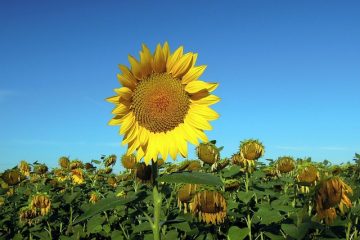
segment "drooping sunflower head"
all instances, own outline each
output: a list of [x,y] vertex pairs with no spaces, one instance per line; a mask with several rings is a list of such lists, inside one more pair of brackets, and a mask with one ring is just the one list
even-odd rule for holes
[[199,159],[203,161],[203,162],[211,165],[220,160],[220,152],[218,148],[216,147],[214,143],[210,142],[207,143],[200,143],[196,148],[196,152]]
[[24,176],[28,176],[26,177],[30,176],[31,167],[30,167],[29,163],[28,163],[25,161],[21,161],[18,166],[19,169],[22,175],[23,174]]
[[110,120],[109,125],[121,125],[120,134],[124,134],[123,144],[128,144],[127,155],[136,151],[137,162],[144,156],[145,163],[149,164],[151,160],[157,161],[159,153],[165,161],[168,155],[175,159],[179,152],[185,158],[187,154],[187,141],[198,146],[198,139],[207,142],[208,140],[203,130],[211,130],[212,128],[209,122],[220,117],[215,111],[209,108],[210,105],[217,103],[220,99],[210,93],[217,88],[218,84],[197,80],[207,66],[194,66],[198,55],[190,52],[183,55],[183,47],[178,48],[175,52],[171,53],[167,42],[162,47],[159,43],[153,55],[144,44],[140,53],[140,61],[129,55],[130,69],[123,65],[119,65],[122,72],[117,78],[123,87],[115,89],[116,95],[106,100],[116,105],[112,112],[115,116]]
[[136,165],[136,156],[133,154],[128,155],[124,154],[121,159],[122,165],[125,167],[123,168],[130,169],[134,169]]
[[277,177],[278,173],[276,167],[272,166],[267,166],[269,167],[264,168],[264,170],[263,170],[266,176],[266,177],[271,178]]
[[34,167],[34,169],[35,173],[40,174],[44,174],[48,171],[48,167],[44,164],[36,164]]
[[188,205],[192,199],[198,188],[198,185],[194,184],[187,184],[183,185],[179,188],[177,196],[178,196],[178,206],[181,211],[182,207],[184,208],[184,212],[187,213],[188,209]]
[[336,214],[335,207],[338,205],[341,213],[344,214],[345,211],[344,206],[350,208],[352,205],[351,201],[348,196],[350,194],[353,192],[350,186],[345,183],[341,178],[337,177],[332,177],[322,181],[317,189],[315,197],[315,202],[317,214],[319,219],[325,219],[326,224],[330,223],[336,218]]
[[152,169],[150,165],[147,165],[143,163],[138,163],[136,169],[136,175],[137,179],[144,183],[148,183],[151,182],[152,176]]
[[295,162],[293,158],[288,156],[283,156],[285,157],[279,157],[276,164],[277,166],[277,170],[281,173],[288,173],[294,170],[296,165],[295,166]]
[[311,185],[315,184],[315,182],[319,180],[319,173],[317,169],[314,165],[311,165],[307,166],[301,170],[300,171],[297,177],[297,178],[300,182],[304,182],[309,184]]
[[255,161],[261,157],[263,156],[265,150],[263,145],[260,141],[252,139],[248,139],[241,142],[240,147],[240,153],[243,158],[248,161]]
[[21,175],[19,170],[17,169],[11,169],[13,170],[8,170],[4,172],[1,176],[1,177],[5,183],[11,186],[18,184],[21,180]]
[[178,171],[185,171],[183,170],[192,171],[197,171],[201,169],[201,165],[200,161],[196,160],[187,160],[185,161],[179,166]]
[[83,170],[80,168],[75,169],[71,170],[71,175],[72,181],[74,184],[78,184],[79,185],[84,183],[85,182]]
[[225,199],[222,194],[216,191],[211,191],[205,190],[197,193],[194,197],[190,204],[190,210],[192,214],[198,216],[199,220],[207,223],[218,224],[223,223],[225,219],[227,210],[227,204]]
[[58,161],[60,167],[64,169],[68,169],[70,164],[70,161],[68,157],[64,156],[62,157],[60,157]]
[[255,160],[248,160],[243,157],[241,153],[236,153],[231,156],[231,160],[232,164],[240,166],[242,169],[243,167],[242,171],[247,171],[245,172],[252,173],[255,169]]
[[21,222],[26,222],[30,224],[31,224],[33,219],[37,216],[36,211],[37,210],[30,208],[32,207],[27,206],[26,207],[22,207],[19,211],[19,218]]
[[37,212],[39,211],[42,216],[46,215],[50,210],[51,205],[51,201],[49,197],[46,193],[38,193],[34,195],[33,195],[30,203],[30,207]]
[[107,182],[110,186],[115,188],[117,185],[117,179],[114,177],[109,177],[107,180]]
[[237,190],[240,186],[241,185],[239,180],[235,179],[227,179],[224,184],[225,186],[225,191],[232,191]]
[[115,164],[117,159],[116,155],[113,154],[113,155],[108,156],[104,161],[105,166],[108,167],[113,166]]
[[83,161],[78,160],[75,160],[71,161],[69,166],[71,170],[78,169],[82,169],[84,166],[82,162]]

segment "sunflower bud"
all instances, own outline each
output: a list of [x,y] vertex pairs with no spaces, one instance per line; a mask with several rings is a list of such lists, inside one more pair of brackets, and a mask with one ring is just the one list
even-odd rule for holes
[[211,165],[218,161],[220,158],[220,152],[218,148],[211,142],[207,142],[209,143],[200,143],[196,148],[197,155],[199,159],[203,161],[203,162]]
[[121,159],[122,165],[125,167],[123,168],[130,169],[134,169],[136,164],[136,156],[133,154],[128,155],[124,154]]

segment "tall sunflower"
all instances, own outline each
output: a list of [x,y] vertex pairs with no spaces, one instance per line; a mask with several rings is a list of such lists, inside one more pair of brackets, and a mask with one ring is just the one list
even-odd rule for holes
[[204,142],[209,142],[203,130],[212,130],[209,122],[216,119],[220,116],[213,110],[209,106],[218,102],[220,98],[209,94],[217,88],[218,83],[208,83],[198,79],[205,70],[206,65],[195,66],[197,54],[191,52],[184,54],[182,46],[172,53],[170,51],[167,41],[162,47],[159,43],[153,55],[144,43],[140,52],[140,62],[129,54],[130,69],[123,65],[118,65],[123,74],[118,74],[118,79],[123,87],[115,89],[116,95],[107,99],[108,102],[115,104],[115,108],[112,112],[115,116],[109,121],[109,125],[120,125],[120,134],[124,134],[122,145],[128,144],[127,155],[136,151],[137,162],[144,158],[145,163],[149,164],[151,160],[157,161],[159,153],[165,161],[168,155],[175,159],[179,152],[183,157],[187,157],[187,141],[195,145],[199,145],[199,139]]

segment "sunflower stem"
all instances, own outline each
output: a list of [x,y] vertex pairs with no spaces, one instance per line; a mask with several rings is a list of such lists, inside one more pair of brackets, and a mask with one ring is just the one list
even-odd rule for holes
[[154,240],[160,240],[160,214],[162,199],[161,195],[158,190],[158,184],[157,180],[158,172],[158,166],[156,161],[155,163],[152,159],[152,172],[153,192],[153,196],[154,212],[153,216],[154,218],[152,226]]

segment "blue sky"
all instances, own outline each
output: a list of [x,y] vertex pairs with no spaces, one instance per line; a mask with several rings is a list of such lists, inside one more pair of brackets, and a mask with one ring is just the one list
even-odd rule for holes
[[[13,166],[21,160],[44,162],[52,167],[56,166],[58,158],[63,155],[87,161],[99,158],[101,154],[123,154],[127,147],[119,145],[123,137],[118,135],[118,128],[107,125],[113,106],[103,100],[113,94],[113,88],[119,87],[116,77],[118,64],[129,65],[126,55],[131,54],[137,57],[142,43],[146,43],[152,51],[158,43],[169,42],[171,51],[183,44],[185,51],[199,52],[197,64],[208,66],[201,80],[221,83],[214,93],[223,99],[213,107],[222,116],[212,123],[214,130],[207,133],[210,139],[216,139],[219,146],[225,146],[221,156],[227,157],[236,152],[241,140],[248,138],[259,138],[266,147],[265,158],[276,158],[283,155],[298,157],[310,156],[317,161],[327,159],[335,163],[350,161],[356,152],[360,152],[360,27],[360,3],[356,1],[132,1],[15,1],[0,2],[0,171]],[[190,158],[195,157],[194,147],[189,145]]]

